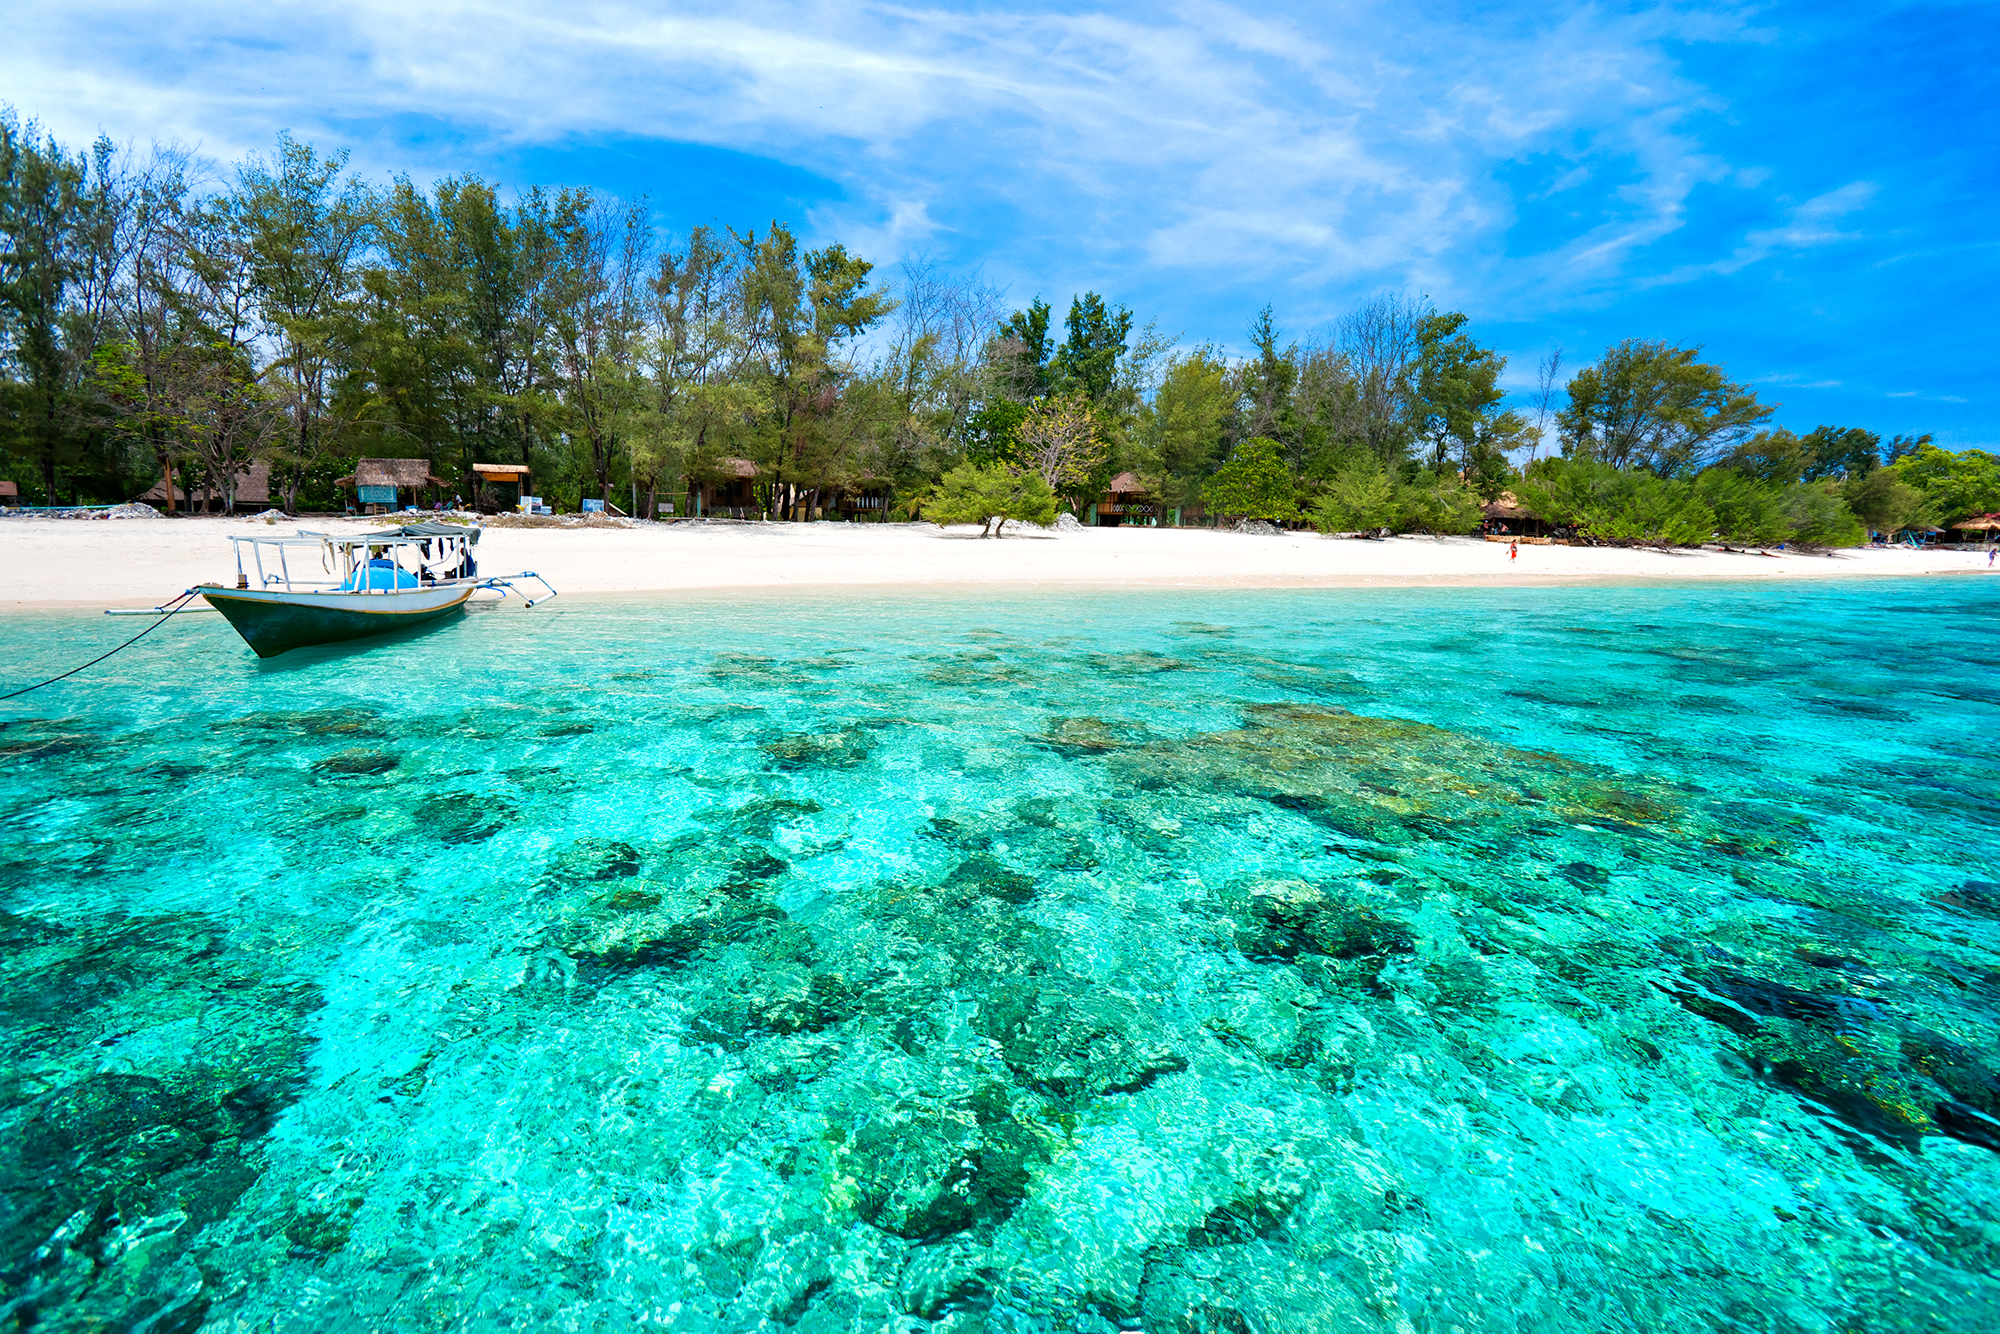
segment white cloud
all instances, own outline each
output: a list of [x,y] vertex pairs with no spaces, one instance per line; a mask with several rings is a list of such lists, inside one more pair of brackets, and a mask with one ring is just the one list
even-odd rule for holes
[[[1488,19],[1429,20],[1404,7],[1345,5],[1289,20],[1214,2],[1079,13],[788,3],[666,5],[620,0],[553,5],[480,0],[315,2],[268,10],[197,0],[172,7],[84,1],[18,15],[0,79],[16,103],[74,141],[96,133],[198,142],[221,158],[263,148],[280,127],[331,145],[353,126],[391,115],[438,118],[489,147],[617,134],[695,142],[776,158],[839,181],[849,198],[815,210],[817,225],[896,250],[1000,216],[1000,232],[1063,253],[1076,268],[1231,269],[1305,287],[1424,286],[1443,301],[1499,283],[1494,258],[1517,207],[1495,170],[1530,157],[1557,161],[1549,194],[1614,179],[1617,191],[1587,201],[1597,219],[1506,266],[1517,293],[1570,293],[1625,279],[1649,246],[1682,226],[1690,191],[1736,170],[1708,155],[1683,124],[1708,98],[1679,75],[1661,39],[1744,40],[1735,19],[1669,10],[1498,13]],[[1843,207],[1837,191],[1796,211],[1787,225],[1744,239],[1742,260],[1834,236]],[[424,174],[462,166],[445,147],[435,163],[407,160],[404,148],[358,142],[357,163]]]

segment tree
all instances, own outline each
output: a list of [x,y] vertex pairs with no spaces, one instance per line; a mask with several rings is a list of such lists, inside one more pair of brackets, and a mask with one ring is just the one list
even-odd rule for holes
[[1888,467],[1849,477],[1842,487],[1842,498],[1853,513],[1873,531],[1891,535],[1920,521],[1926,505],[1924,494],[1905,482],[1897,468]]
[[1695,494],[1713,511],[1716,537],[1758,546],[1774,545],[1785,540],[1792,530],[1784,506],[1782,488],[1735,467],[1715,467],[1702,473],[1693,480]]
[[88,432],[81,393],[92,377],[99,345],[116,336],[113,304],[128,193],[116,172],[112,144],[101,138],[89,152],[71,156],[32,121],[23,126],[9,109],[0,108],[0,346],[17,381],[8,387],[6,413],[41,477],[44,503],[58,504],[58,473],[78,463]]
[[[360,181],[339,182],[348,157],[345,151],[323,159],[310,146],[281,133],[275,162],[250,161],[240,169],[235,191],[208,211],[203,259],[218,268],[216,279],[234,293],[246,278],[262,336],[273,353],[260,374],[263,398],[280,406],[289,423],[273,470],[286,484],[288,508],[294,505],[297,484],[318,457],[333,445],[343,427],[332,416],[338,379],[354,364],[359,261],[373,234],[377,200]],[[240,309],[221,310],[221,335],[234,349],[243,342]]]
[[1338,532],[1370,532],[1398,524],[1402,511],[1394,479],[1378,460],[1368,455],[1357,455],[1333,478],[1311,508],[1310,519],[1315,529],[1323,534]]
[[1064,322],[1068,337],[1049,360],[1049,375],[1054,384],[1080,392],[1094,404],[1102,403],[1116,385],[1119,359],[1125,354],[1132,324],[1130,310],[1108,307],[1098,293],[1090,292],[1074,299]]
[[1031,471],[1017,472],[999,464],[982,465],[966,462],[949,470],[923,503],[924,516],[941,527],[953,524],[981,523],[981,538],[997,535],[994,525],[1010,519],[1046,527],[1056,518],[1055,496],[1043,477]]
[[1031,403],[1014,433],[1016,441],[1012,462],[1042,478],[1051,493],[1072,489],[1087,480],[1105,455],[1089,399],[1078,391]]
[[1948,526],[1949,521],[2000,510],[2000,456],[1978,449],[1950,452],[1924,442],[1892,467],[1898,479],[1915,488],[1923,497],[1927,507],[1941,525]]
[[586,191],[565,192],[557,202],[557,231],[562,243],[562,257],[548,308],[570,434],[587,447],[589,467],[603,502],[611,502],[612,472],[620,447],[619,426],[638,390],[635,361],[640,320],[639,305],[649,242],[640,204],[617,206],[592,199]]
[[1204,505],[1219,514],[1280,522],[1294,521],[1300,517],[1292,478],[1285,465],[1278,442],[1262,437],[1253,437],[1239,445],[1203,488]]
[[1167,485],[1179,496],[1191,500],[1199,492],[1199,484],[1227,454],[1227,423],[1236,406],[1238,392],[1229,382],[1229,365],[1211,348],[1204,347],[1169,360],[1151,406],[1150,427],[1156,458],[1170,479]]
[[1528,431],[1525,419],[1500,407],[1506,395],[1496,385],[1507,359],[1492,349],[1481,346],[1462,330],[1469,321],[1464,314],[1430,312],[1418,322],[1411,408],[1414,434],[1429,445],[1431,470],[1441,472],[1450,464],[1486,499],[1496,498],[1513,476],[1506,454]]
[[1568,383],[1569,404],[1558,416],[1565,455],[1604,462],[1618,469],[1644,467],[1663,477],[1696,473],[1774,411],[1760,404],[1747,386],[1727,381],[1721,366],[1696,361],[1699,348],[1674,348],[1665,343],[1628,340],[1609,349],[1595,366],[1587,367]]
[[1549,520],[1607,542],[1665,546],[1697,544],[1707,540],[1715,531],[1715,516],[1687,481],[1664,478],[1642,470],[1623,470],[1591,458],[1558,457],[1539,460],[1526,471],[1514,491],[1525,507]]

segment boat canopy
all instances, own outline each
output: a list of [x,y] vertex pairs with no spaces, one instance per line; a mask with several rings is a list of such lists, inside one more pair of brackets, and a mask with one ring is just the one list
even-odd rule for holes
[[479,528],[432,522],[419,522],[394,527],[371,533],[359,535],[349,540],[357,542],[375,541],[396,538],[466,537],[473,545],[478,543],[481,532]]

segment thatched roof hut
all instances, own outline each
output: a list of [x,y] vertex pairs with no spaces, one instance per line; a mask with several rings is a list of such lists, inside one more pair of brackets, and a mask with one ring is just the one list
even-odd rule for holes
[[[236,501],[239,507],[245,504],[267,505],[271,502],[270,481],[270,462],[260,459],[251,462],[245,472],[238,474],[235,489]],[[187,487],[188,473],[178,466],[174,473],[173,497],[169,501],[165,476],[135,499],[148,504],[165,508],[187,508],[190,504]],[[211,489],[211,504],[220,504],[219,488]]]
[[1132,471],[1125,471],[1112,478],[1107,487],[1107,491],[1112,494],[1131,495],[1151,494],[1149,490]]
[[1517,497],[1510,491],[1506,491],[1494,500],[1486,502],[1481,506],[1482,512],[1490,519],[1513,522],[1526,521],[1541,522],[1541,517],[1522,506]]
[[17,484],[10,480],[0,479],[0,503],[12,503],[17,504],[19,499],[19,492]]
[[337,479],[336,485],[347,487],[387,487],[402,488],[443,487],[449,484],[433,474],[427,461],[422,459],[385,459],[365,458],[358,460],[355,474]]

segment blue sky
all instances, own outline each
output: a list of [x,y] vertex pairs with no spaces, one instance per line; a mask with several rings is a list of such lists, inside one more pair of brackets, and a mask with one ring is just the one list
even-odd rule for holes
[[978,5],[529,3],[477,0],[128,4],[75,0],[16,13],[0,63],[0,98],[68,140],[179,141],[221,161],[268,149],[280,129],[336,150],[373,179],[473,170],[505,185],[580,184],[652,199],[663,225],[792,223],[815,241],[838,239],[888,269],[914,254],[982,274],[1017,303],[1094,289],[1186,340],[1241,350],[1254,312],[1268,301],[1287,334],[1307,339],[1371,292],[1408,291],[1461,310],[1512,359],[1508,382],[1526,390],[1539,355],[1559,344],[1575,366],[1623,336],[1699,344],[1802,430],[1824,422],[1936,435],[1952,446],[2000,444],[2000,372],[1994,368],[2000,285],[2000,15],[1993,4],[1526,5]]

